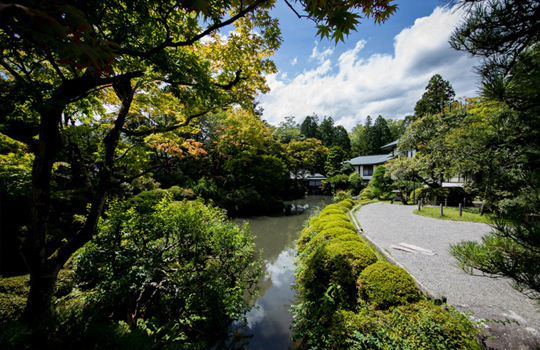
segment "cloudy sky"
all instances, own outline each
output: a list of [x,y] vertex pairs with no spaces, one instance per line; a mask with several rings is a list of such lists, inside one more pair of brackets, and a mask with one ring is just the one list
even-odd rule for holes
[[398,12],[384,24],[380,26],[366,20],[358,27],[358,31],[336,46],[333,41],[319,40],[316,36],[315,24],[305,19],[298,19],[283,1],[278,1],[274,14],[280,19],[284,42],[274,59],[279,70],[278,74],[267,77],[271,92],[259,98],[264,111],[263,118],[273,125],[278,125],[287,116],[295,116],[298,124],[308,115],[316,114],[321,118],[326,115],[334,118],[336,124],[345,126],[349,132],[356,124],[362,124],[369,114],[375,119],[379,114],[388,119],[402,118],[413,113],[415,104],[421,97],[430,78],[435,74],[439,74],[451,83],[456,92],[456,97],[477,96],[478,78],[471,69],[477,62],[465,53],[455,51],[450,48],[448,40],[454,28],[462,18],[459,12],[445,7],[439,0],[406,0],[398,4]]

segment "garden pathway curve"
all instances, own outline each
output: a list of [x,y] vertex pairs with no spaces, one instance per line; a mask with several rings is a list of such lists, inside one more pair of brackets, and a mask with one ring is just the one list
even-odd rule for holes
[[[537,336],[540,329],[540,310],[535,303],[510,286],[509,279],[485,277],[481,272],[470,275],[455,267],[455,259],[448,254],[449,245],[465,240],[478,240],[492,229],[487,224],[441,220],[416,215],[412,213],[416,206],[407,206],[385,203],[374,203],[362,207],[354,213],[365,234],[386,251],[436,296],[445,296],[449,304],[457,305],[460,310],[470,309],[476,314],[484,314],[486,309],[493,313],[478,318],[516,319],[522,328]],[[437,254],[432,256],[419,253],[413,253],[392,249],[390,245],[397,245],[401,243],[407,243],[431,250]]]

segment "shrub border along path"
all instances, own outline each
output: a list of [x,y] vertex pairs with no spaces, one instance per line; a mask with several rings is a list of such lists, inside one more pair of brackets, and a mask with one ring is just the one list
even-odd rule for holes
[[[455,260],[448,253],[449,244],[465,240],[478,240],[486,233],[490,231],[490,226],[486,224],[466,222],[439,220],[412,214],[415,206],[393,205],[379,202],[368,205],[363,203],[352,210],[355,224],[360,223],[363,230],[363,236],[369,241],[391,262],[395,261],[397,265],[407,270],[426,294],[437,299],[446,296],[448,303],[455,305],[461,311],[470,310],[474,312],[474,318],[479,319],[516,320],[519,324],[503,325],[489,322],[486,326],[487,331],[497,338],[487,340],[487,345],[496,349],[533,349],[534,343],[540,344],[540,312],[534,302],[512,288],[507,278],[488,278],[479,273],[470,276],[454,266]],[[432,256],[412,253],[391,249],[391,244],[408,243],[432,250],[438,255]]]
[[362,207],[366,205],[375,203],[377,201],[369,201],[371,202],[361,203],[356,206],[350,211],[352,220],[358,231],[361,234],[362,238],[369,242],[388,262],[392,264],[402,268],[409,272],[409,273],[415,282],[420,291],[430,299],[435,300],[439,300],[442,302],[446,302],[446,297],[443,295],[436,295],[430,290],[407,269],[395,259],[371,238],[365,234],[358,222],[358,219],[356,215],[356,211]]

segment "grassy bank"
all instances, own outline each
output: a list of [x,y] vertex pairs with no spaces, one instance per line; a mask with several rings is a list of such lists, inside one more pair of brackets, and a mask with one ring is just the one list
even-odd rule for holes
[[445,220],[462,221],[474,222],[483,223],[491,223],[493,219],[493,214],[485,214],[481,216],[478,208],[463,208],[461,218],[459,215],[459,209],[452,207],[447,207],[443,208],[443,216],[440,216],[440,207],[422,207],[420,211],[416,208],[412,213],[419,215],[432,218]]

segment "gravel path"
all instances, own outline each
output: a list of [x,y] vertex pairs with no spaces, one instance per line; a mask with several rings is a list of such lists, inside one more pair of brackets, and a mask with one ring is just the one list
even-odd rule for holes
[[[435,295],[447,297],[448,304],[462,305],[467,309],[475,310],[479,307],[489,307],[502,311],[503,316],[514,319],[531,331],[540,330],[540,312],[534,302],[524,296],[509,285],[509,280],[504,278],[488,278],[479,273],[472,276],[453,266],[455,259],[448,254],[449,244],[467,240],[478,240],[492,229],[487,225],[478,223],[446,221],[414,215],[412,211],[417,207],[413,206],[392,205],[387,203],[377,203],[363,206],[355,215],[364,232],[401,264]],[[423,254],[406,252],[390,248],[391,245],[396,245],[401,243],[407,243],[434,251],[437,255],[430,256]]]

